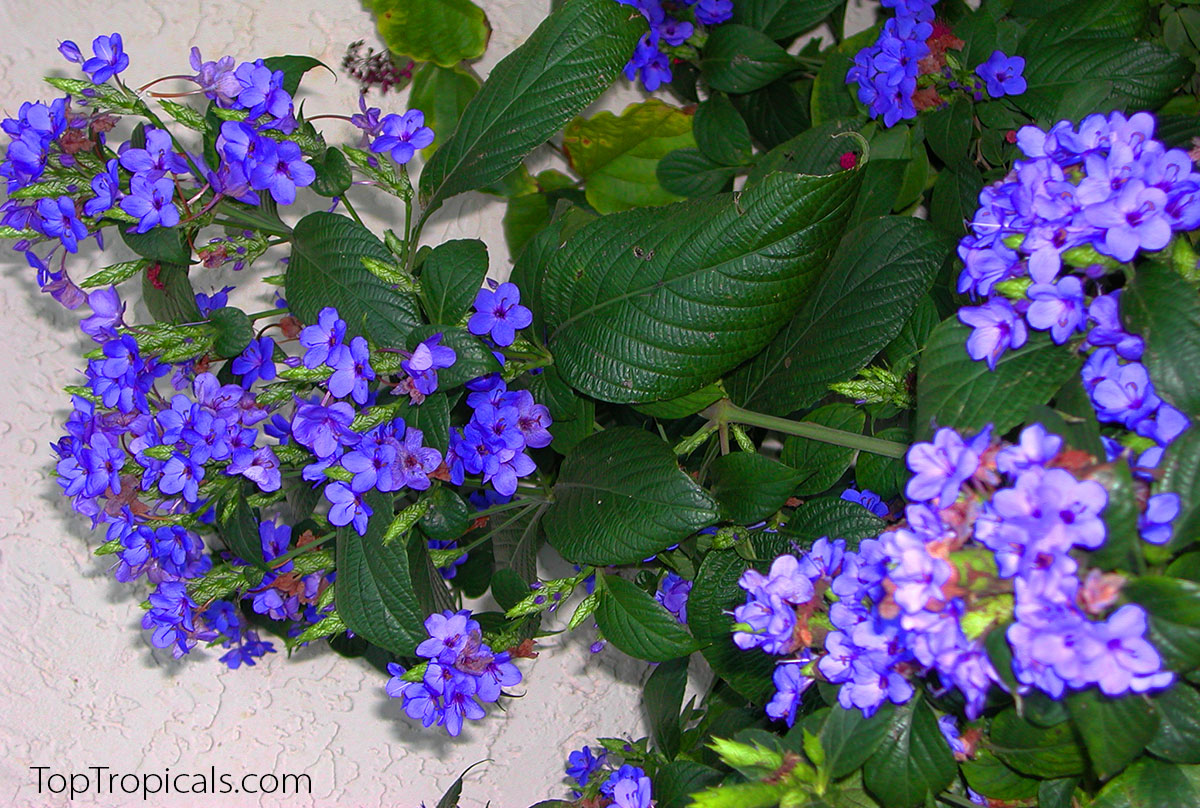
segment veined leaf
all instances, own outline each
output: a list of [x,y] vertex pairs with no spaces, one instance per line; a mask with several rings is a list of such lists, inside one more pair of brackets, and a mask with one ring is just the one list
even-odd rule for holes
[[547,271],[543,288],[550,348],[565,379],[578,389],[604,401],[636,403],[677,397],[701,388],[763,348],[792,313],[848,221],[859,179],[858,171],[825,176],[772,175],[745,192],[610,215],[587,224],[556,253]]
[[645,28],[645,20],[637,11],[608,0],[572,0],[545,19],[525,43],[495,66],[488,80],[467,106],[453,135],[438,149],[423,170],[420,179],[420,197],[426,208],[422,220],[453,195],[484,186],[507,175],[529,152],[540,145],[599,96],[619,74]]
[[846,235],[817,286],[804,305],[758,356],[726,378],[726,389],[737,405],[782,416],[813,404],[826,394],[830,383],[848,379],[897,336],[923,294],[929,289],[949,247],[943,238],[930,224],[910,217],[886,217],[864,223]]
[[443,67],[449,68],[464,60],[476,59],[484,53],[490,33],[490,27],[483,11],[470,0],[369,0],[377,17],[377,25],[380,36],[393,52],[421,62],[432,62]]
[[435,247],[425,259],[422,265],[420,281],[428,316],[433,323],[457,324],[476,297],[482,285],[488,269],[488,255],[486,245],[478,239],[460,239],[445,242]]
[[1122,315],[1132,332],[1141,335],[1146,344],[1145,355],[1142,360],[1150,374],[1156,391],[1194,421],[1200,414],[1200,384],[1196,379],[1195,370],[1200,364],[1200,298],[1193,287],[1177,273],[1162,265],[1150,263],[1139,267],[1134,280],[1120,298]]
[[927,795],[935,795],[950,784],[957,771],[956,763],[939,729],[933,712],[923,698],[918,696],[893,711],[885,740],[863,766],[863,779],[867,789],[889,808],[901,808],[926,804]]
[[422,110],[425,116],[425,124],[435,132],[435,141],[421,153],[427,157],[453,133],[466,106],[478,91],[481,83],[475,76],[457,67],[445,68],[431,62],[423,65],[414,73],[409,106]]
[[555,501],[547,511],[543,523],[548,540],[568,561],[599,565],[634,563],[659,552],[718,520],[716,501],[680,469],[671,448],[654,434],[632,427],[620,427],[601,431],[581,441],[564,461],[554,488]]
[[801,3],[790,0],[740,0],[734,4],[733,22],[743,24],[761,31],[773,40],[789,39],[812,28],[843,4],[844,0],[807,0]]
[[712,30],[701,55],[700,66],[704,77],[714,89],[736,93],[747,93],[765,86],[793,71],[797,65],[795,58],[766,34],[746,26],[726,23]]
[[663,662],[690,655],[697,647],[696,641],[671,613],[653,598],[631,582],[613,575],[605,575],[604,590],[595,613],[596,619],[604,636],[618,648],[632,656],[649,661]]

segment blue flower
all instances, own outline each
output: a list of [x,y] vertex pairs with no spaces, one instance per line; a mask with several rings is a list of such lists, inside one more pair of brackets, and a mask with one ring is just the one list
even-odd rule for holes
[[139,223],[134,227],[130,227],[129,232],[144,233],[157,226],[173,227],[179,223],[180,215],[172,200],[175,190],[175,183],[165,176],[155,180],[148,179],[152,174],[137,174],[131,179],[131,192],[120,200],[120,208],[126,213],[139,219]]
[[999,50],[995,50],[986,62],[976,67],[976,74],[985,81],[988,95],[993,98],[1018,95],[1026,92],[1027,84],[1022,74],[1025,66],[1025,59],[1019,56],[1009,57]]
[[283,141],[277,144],[269,138],[258,147],[257,163],[249,172],[250,186],[256,190],[267,190],[279,205],[290,205],[295,201],[296,188],[311,185],[316,176],[315,169],[304,161],[300,147],[292,141]]
[[[99,36],[93,40],[92,45],[94,56],[83,62],[81,66],[82,70],[88,74],[94,84],[103,84],[116,75],[124,71],[129,65],[130,61],[128,55],[123,52],[123,45],[121,36],[117,32],[107,36]],[[77,45],[73,53],[78,53]]]
[[435,136],[433,130],[424,125],[425,118],[422,111],[414,109],[408,111],[403,115],[391,114],[384,116],[380,124],[381,134],[371,143],[370,150],[375,153],[388,153],[392,160],[398,164],[403,165],[411,161],[417,150],[427,147],[433,143]]
[[231,369],[233,373],[242,376],[241,384],[244,389],[248,389],[258,380],[266,382],[276,379],[276,369],[273,358],[276,345],[273,339],[269,336],[263,336],[256,340],[252,340],[240,356],[236,357],[232,362]]
[[497,345],[502,347],[511,345],[515,338],[515,332],[530,325],[533,319],[531,311],[520,304],[520,289],[513,283],[503,283],[494,291],[484,288],[479,291],[473,304],[476,312],[468,321],[468,331],[477,336],[490,335]]

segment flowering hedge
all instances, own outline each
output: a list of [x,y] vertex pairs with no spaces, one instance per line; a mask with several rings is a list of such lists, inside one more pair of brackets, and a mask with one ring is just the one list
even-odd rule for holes
[[[973,10],[958,2],[883,0],[880,26],[845,38],[840,0],[567,0],[481,84],[454,66],[481,53],[487,25],[472,3],[445,5],[455,37],[424,36],[377,8],[385,40],[421,67],[347,57],[359,79],[388,87],[409,81],[428,108],[386,113],[362,100],[355,115],[305,117],[296,101],[308,57],[207,61],[193,49],[190,74],[126,85],[139,68],[116,34],[58,48],[88,78],[48,79],[66,97],[23,105],[5,129],[3,232],[24,252],[41,288],[70,309],[90,308],[80,327],[95,343],[55,452],[62,491],[104,536],[115,577],[149,590],[142,624],[152,645],[182,657],[215,646],[228,667],[254,666],[276,647],[320,643],[370,662],[415,725],[457,736],[523,679],[547,612],[566,608],[595,653],[625,653],[655,664],[644,686],[649,737],[601,740],[565,755],[568,797],[540,805],[619,806],[1189,805],[1200,800],[1197,433],[1200,348],[1200,188],[1195,16],[1186,2],[988,0]],[[448,198],[477,189],[505,198],[504,233],[516,258],[506,283],[478,240],[422,244],[423,224]],[[251,315],[229,304],[229,291],[196,295],[190,279],[224,264],[277,288],[275,306]],[[137,257],[73,281],[69,259],[87,239],[120,239]],[[371,233],[353,207],[365,190],[396,196],[407,212],[399,232]],[[620,75],[683,104],[651,98],[616,113],[581,113]],[[152,323],[133,323],[117,285],[139,278]],[[330,146],[313,122],[336,116],[358,130],[356,145]],[[557,553],[576,567],[568,578],[539,579],[537,553]],[[564,163],[532,176],[523,160],[549,140]],[[700,657],[714,684],[685,706],[689,664]],[[282,274],[266,276],[267,254],[287,257]],[[420,152],[427,156],[414,189],[407,171]],[[192,85],[190,94],[157,89],[166,80]]]

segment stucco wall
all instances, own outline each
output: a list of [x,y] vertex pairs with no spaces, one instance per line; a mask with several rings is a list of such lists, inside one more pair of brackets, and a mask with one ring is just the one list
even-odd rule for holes
[[[211,652],[196,652],[180,663],[150,646],[139,627],[141,588],[114,582],[104,561],[90,554],[100,540],[68,507],[54,482],[49,444],[59,436],[69,403],[59,388],[80,380],[78,317],[39,292],[19,253],[0,252],[0,305],[3,309],[0,361],[0,623],[7,637],[0,645],[0,702],[7,708],[0,730],[0,803],[15,806],[81,805],[238,806],[429,806],[466,766],[488,758],[466,778],[463,806],[519,807],[563,794],[562,765],[567,752],[600,735],[643,734],[637,692],[649,668],[610,650],[593,657],[586,637],[545,640],[539,660],[523,663],[525,696],[469,725],[457,741],[412,723],[383,692],[384,677],[366,665],[318,648],[268,656],[256,668],[228,671]],[[95,35],[120,30],[133,63],[126,75],[133,83],[170,73],[187,73],[188,47],[196,44],[208,59],[229,53],[239,60],[284,53],[308,53],[336,67],[348,42],[364,38],[374,45],[372,19],[350,0],[178,0],[169,4],[130,0],[96,3],[62,0],[0,1],[0,112],[13,116],[22,100],[54,97],[40,79],[47,72],[76,75],[55,51],[59,39],[76,39],[85,49]],[[312,778],[311,796],[140,796],[83,795],[74,801],[37,790],[36,766],[50,767],[43,774],[81,772],[98,765],[133,773],[304,773]],[[428,240],[481,237],[490,247],[493,275],[507,275],[508,257],[500,228],[503,203],[472,194],[450,201],[426,230]],[[478,67],[483,74],[524,39],[546,12],[548,1],[481,0],[493,27],[492,43]],[[353,112],[357,88],[349,79],[315,71],[305,79],[307,114]],[[104,256],[85,251],[68,263],[73,278],[126,256],[114,247]],[[194,273],[198,292],[241,280],[233,274]],[[385,202],[360,205],[375,224],[386,224],[398,211]],[[601,104],[617,110],[638,97],[623,81]],[[386,111],[403,111],[403,95],[371,98]],[[356,135],[348,126],[327,121],[330,142]],[[852,0],[858,28],[876,4]],[[294,210],[311,211],[321,202],[308,196]]]

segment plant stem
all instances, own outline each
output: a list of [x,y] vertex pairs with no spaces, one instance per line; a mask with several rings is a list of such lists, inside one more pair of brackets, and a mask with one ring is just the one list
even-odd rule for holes
[[700,414],[719,424],[731,422],[773,430],[785,434],[797,436],[893,458],[903,458],[909,447],[905,444],[862,435],[814,423],[796,421],[740,408],[727,399],[721,399]]
[[276,309],[267,310],[247,315],[247,318],[252,321],[268,317],[283,315],[288,313],[288,309],[274,308]]
[[364,223],[347,197],[343,194],[340,198],[341,202],[346,209],[357,223],[365,227]]
[[335,530],[307,544],[295,548],[287,553],[272,560],[269,564],[273,570],[297,556],[316,549],[331,540],[337,535]]

